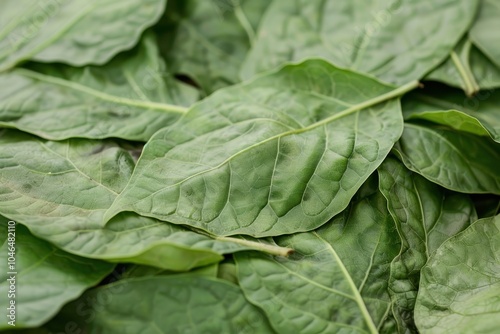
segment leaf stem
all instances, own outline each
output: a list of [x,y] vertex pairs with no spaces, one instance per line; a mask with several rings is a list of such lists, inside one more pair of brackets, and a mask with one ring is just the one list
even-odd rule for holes
[[253,46],[255,38],[255,33],[251,25],[241,7],[241,3],[238,3],[234,5],[234,12],[236,17],[247,34],[249,39],[250,45]]
[[16,72],[20,73],[24,76],[44,82],[69,88],[95,97],[105,101],[142,108],[178,113],[183,113],[187,112],[188,108],[174,105],[149,101],[143,101],[111,95],[88,87],[75,82],[62,79],[46,75],[25,69],[17,69]]
[[294,250],[290,248],[270,245],[271,244],[266,244],[259,242],[252,241],[239,238],[216,236],[214,239],[221,241],[225,241],[239,244],[245,246],[251,247],[253,249],[267,253],[272,255],[283,256],[285,257],[288,256],[294,252]]
[[455,51],[452,51],[450,55],[453,62],[459,73],[461,78],[464,82],[466,95],[469,97],[473,96],[474,94],[478,92],[480,88],[475,79],[474,76],[469,67],[461,62],[460,58]]

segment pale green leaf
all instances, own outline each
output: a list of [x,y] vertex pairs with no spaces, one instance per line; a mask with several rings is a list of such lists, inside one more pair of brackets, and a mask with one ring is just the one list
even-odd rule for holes
[[80,0],[66,1],[4,0],[0,13],[0,51],[0,72],[10,68],[21,62],[28,60],[34,60],[42,62],[61,62],[76,66],[81,66],[89,64],[104,64],[120,51],[129,49],[137,43],[142,32],[158,20],[165,6],[166,0]]
[[275,0],[269,7],[261,22],[255,43],[247,58],[242,70],[242,77],[248,78],[255,74],[278,66],[288,61],[297,61],[311,56],[324,58],[341,67],[348,68],[373,75],[385,81],[400,85],[423,77],[445,59],[466,31],[474,18],[478,4],[478,0],[404,0],[400,1],[370,0],[357,1],[343,0],[301,0],[285,1]]
[[444,127],[436,127],[405,123],[405,128],[402,137],[395,146],[395,152],[409,169],[420,174],[429,180],[451,190],[467,193],[485,193],[500,194],[500,178],[498,172],[498,163],[500,159],[500,145],[487,137],[482,137]]
[[386,156],[401,133],[402,121],[398,96],[416,87],[417,83],[413,82],[397,89],[351,71],[339,69],[321,60],[311,60],[301,63],[288,65],[277,71],[243,84],[220,90],[195,106],[173,126],[160,130],[147,144],[130,181],[106,215],[107,220],[120,211],[130,211],[178,224],[187,224],[217,235],[247,234],[256,237],[280,235],[315,229],[345,208],[354,194]]
[[220,88],[240,82],[239,71],[249,49],[255,38],[255,30],[265,9],[269,4],[269,0],[219,0],[215,1],[199,0],[179,0],[170,2],[166,13],[167,19],[166,26],[161,30],[165,36],[160,40],[165,51],[167,59],[176,73],[186,75],[193,79],[205,93],[209,94]]
[[448,191],[418,175],[408,170],[398,161],[392,158],[387,158],[379,168],[380,189],[388,203],[388,209],[396,224],[402,244],[400,252],[391,264],[391,275],[389,279],[389,289],[393,302],[393,312],[398,324],[400,334],[406,331],[416,332],[413,316],[413,311],[419,287],[420,270],[434,251],[448,238],[453,236],[468,227],[477,217],[472,203],[467,195]]
[[478,16],[473,26],[470,31],[470,37],[474,43],[480,49],[488,56],[490,60],[494,62],[500,68],[500,46],[498,36],[498,32],[500,28],[500,1],[496,0],[481,0],[480,8],[478,14]]
[[377,333],[383,326],[391,308],[388,284],[390,263],[399,251],[400,244],[394,223],[388,211],[385,199],[377,190],[376,179],[372,179],[360,191],[345,211],[316,231],[274,238],[278,245],[294,248],[295,253],[288,258],[267,256],[256,252],[243,252],[235,254],[240,285],[249,301],[263,309],[274,329],[279,333]]
[[471,98],[467,98],[459,91],[443,87],[439,87],[439,91],[429,91],[425,93],[411,93],[405,96],[402,101],[402,107],[405,119],[410,121],[425,120],[444,125],[460,131],[482,136],[488,136],[497,142],[500,142],[500,91],[484,91]]
[[92,333],[120,334],[159,333],[179,334],[188,333],[221,334],[243,333],[248,334],[257,333],[261,334],[274,333],[264,315],[254,306],[247,301],[238,287],[222,280],[186,275],[179,276],[147,277],[136,279],[128,279],[87,292],[79,299],[65,307],[60,316],[47,326],[57,333],[64,329],[64,325],[70,322],[74,324],[74,328]]
[[77,68],[67,66],[39,65],[33,67],[37,70],[17,69],[0,75],[0,126],[17,128],[45,138],[58,140],[73,137],[98,138],[117,137],[132,140],[147,141],[155,131],[174,122],[197,98],[197,93],[191,88],[177,82],[166,73],[165,65],[159,57],[155,39],[152,34],[147,34],[143,39],[138,49],[118,56],[105,66]]
[[[102,261],[92,260],[69,254],[44,241],[33,236],[24,226],[17,224],[12,230],[8,230],[7,219],[0,216],[1,220],[0,225],[0,240],[2,244],[0,248],[0,262],[3,268],[0,274],[0,307],[2,311],[2,316],[0,322],[0,330],[14,329],[8,322],[12,320],[6,315],[10,314],[11,301],[15,302],[14,306],[15,322],[15,329],[40,326],[54,316],[64,304],[78,297],[88,288],[97,284],[113,270],[114,265]],[[15,247],[14,268],[7,267],[10,247]],[[9,284],[15,282],[14,288]],[[9,281],[13,276],[15,281]],[[8,244],[13,241],[13,245]],[[7,296],[12,294],[12,298]]]
[[483,333],[496,333],[500,325],[500,305],[499,301],[500,291],[500,216],[479,220],[463,232],[445,242],[430,259],[422,270],[421,285],[415,308],[415,317],[417,326],[421,333],[437,334],[450,333],[456,334]]
[[49,241],[68,252],[82,256],[116,262],[131,262],[155,266],[165,269],[181,271],[221,261],[224,254],[244,249],[255,249],[251,243],[242,243],[233,237],[217,240],[181,227],[149,218],[126,213],[120,214],[105,225],[102,216],[128,181],[134,167],[133,161],[129,154],[112,141],[94,141],[79,139],[57,142],[48,141],[10,130],[3,130],[0,134],[0,213],[25,225],[37,236]]

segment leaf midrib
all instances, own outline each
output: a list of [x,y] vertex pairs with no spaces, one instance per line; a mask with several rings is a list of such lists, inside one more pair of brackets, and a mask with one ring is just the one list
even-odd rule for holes
[[36,80],[68,88],[91,96],[98,99],[124,105],[167,112],[184,114],[189,109],[184,107],[163,103],[159,103],[151,101],[144,101],[121,97],[105,93],[83,85],[76,82],[50,76],[25,69],[16,69],[16,72],[26,77]]
[[295,129],[291,130],[275,135],[249,146],[244,149],[237,152],[226,159],[217,165],[205,170],[201,171],[190,176],[167,187],[165,187],[150,195],[152,195],[160,191],[174,187],[188,181],[193,178],[215,170],[225,165],[238,156],[254,148],[270,142],[270,141],[291,135],[299,134],[327,124],[333,121],[370,107],[382,102],[395,98],[418,86],[418,81],[412,81],[412,82],[387,93],[350,107],[338,113],[303,128]]
[[352,278],[344,264],[342,260],[334,249],[331,244],[324,239],[314,230],[313,234],[321,241],[326,245],[335,259],[342,273],[346,279],[353,294],[354,298],[352,298],[356,303],[361,312],[363,318],[369,329],[372,334],[378,334],[378,330],[371,317],[366,306],[362,297]]

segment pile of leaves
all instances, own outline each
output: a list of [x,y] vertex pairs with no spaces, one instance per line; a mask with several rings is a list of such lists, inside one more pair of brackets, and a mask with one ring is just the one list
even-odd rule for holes
[[491,333],[500,329],[500,91],[500,0],[273,0],[79,0],[5,1],[0,12],[0,212],[1,216],[0,329],[9,330],[7,289],[8,221],[16,221],[16,328],[35,333]]

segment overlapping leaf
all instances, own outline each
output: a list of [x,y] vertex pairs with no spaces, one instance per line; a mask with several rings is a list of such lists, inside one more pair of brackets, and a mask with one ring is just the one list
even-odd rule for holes
[[221,280],[186,275],[169,277],[146,277],[138,279],[128,279],[103,287],[89,291],[81,298],[65,307],[60,317],[55,319],[49,327],[57,332],[64,329],[64,323],[72,322],[75,329],[86,330],[91,333],[127,334],[146,333],[205,333],[209,334],[230,333],[274,333],[265,316],[245,299],[240,289],[234,285]]
[[140,214],[179,224],[187,224],[219,235],[248,234],[256,237],[271,236],[310,230],[323,224],[346,207],[354,194],[385,157],[401,134],[402,122],[398,96],[415,87],[415,82],[396,89],[354,72],[339,69],[321,60],[310,60],[302,63],[286,66],[280,70],[246,83],[219,91],[195,106],[174,125],[158,132],[146,145],[130,182],[107,213],[107,220],[119,212],[132,210]]
[[128,213],[121,214],[105,225],[102,217],[127,182],[134,167],[132,159],[128,153],[112,141],[95,141],[76,139],[60,142],[46,141],[11,130],[3,130],[0,135],[0,213],[25,225],[37,236],[53,243],[66,251],[83,256],[113,261],[132,262],[156,266],[161,268],[180,271],[217,262],[223,259],[222,254],[252,248],[248,243],[242,245],[238,240],[216,240],[181,227]]
[[496,91],[488,91],[482,92],[471,98],[465,98],[459,91],[443,87],[439,87],[439,94],[430,92],[422,93],[411,93],[405,96],[402,102],[402,107],[405,119],[410,121],[421,120],[425,120],[440,124],[462,131],[481,136],[489,136],[497,142],[500,142],[500,114],[499,110],[500,100],[500,92]]
[[415,308],[415,317],[418,328],[423,333],[495,333],[500,325],[500,304],[497,299],[500,294],[500,216],[478,220],[463,232],[447,240],[436,252],[422,270],[421,285]]
[[451,190],[468,193],[483,193],[500,194],[500,179],[498,175],[498,161],[500,161],[500,146],[489,138],[477,136],[464,132],[459,132],[450,128],[406,123],[402,137],[395,146],[395,152],[409,169],[420,174],[429,180]]
[[388,203],[388,209],[396,224],[402,242],[400,253],[391,264],[391,276],[389,280],[389,288],[393,302],[393,312],[398,324],[400,334],[407,331],[416,332],[413,316],[413,311],[419,287],[420,270],[434,251],[448,238],[453,236],[467,227],[477,218],[472,203],[467,195],[447,191],[417,174],[410,172],[399,162],[392,158],[387,158],[378,170],[380,181],[380,189]]
[[488,56],[490,60],[500,67],[500,46],[498,42],[498,32],[500,28],[500,23],[499,19],[500,13],[500,2],[497,0],[481,0],[480,9],[475,23],[470,32],[470,37],[475,44]]
[[147,34],[136,51],[121,55],[105,66],[79,68],[43,65],[34,66],[36,70],[18,69],[0,75],[0,126],[13,127],[49,139],[59,140],[73,137],[100,138],[117,137],[132,140],[147,141],[155,131],[174,122],[185,110],[184,106],[188,106],[197,100],[197,93],[191,88],[177,82],[165,72],[165,66],[159,57],[153,34]]
[[310,57],[322,57],[341,67],[348,68],[373,75],[385,81],[397,84],[401,84],[422,78],[448,56],[472,22],[478,6],[478,1],[464,0],[441,0],[365,1],[357,2],[346,0],[301,0],[285,1],[275,0],[271,4],[261,22],[255,43],[243,67],[242,76],[248,78],[256,73],[276,67],[288,61],[295,61]]
[[[4,268],[0,275],[0,306],[4,314],[0,321],[0,330],[12,329],[13,327],[7,323],[10,319],[5,312],[11,306],[10,301],[14,301],[15,329],[38,326],[44,323],[54,316],[64,304],[80,296],[86,289],[95,285],[111,272],[114,265],[101,261],[88,259],[66,253],[47,242],[35,237],[22,225],[17,224],[12,235],[7,235],[7,219],[1,217],[0,227],[2,230],[0,240],[3,244],[0,248],[0,262]],[[11,270],[6,270],[9,254],[8,236],[12,238],[16,254],[12,256],[15,267]],[[15,292],[8,293],[11,282],[15,282]],[[9,281],[10,277],[14,277],[14,281]],[[8,294],[12,294],[12,298],[7,298]],[[17,272],[13,275],[9,272]]]
[[235,255],[241,287],[250,301],[264,310],[277,333],[377,333],[382,328],[391,308],[391,303],[388,290],[389,267],[399,248],[399,241],[394,223],[388,211],[385,199],[377,190],[376,179],[372,179],[363,187],[345,211],[316,231],[275,238],[278,245],[292,247],[296,253],[288,258],[271,257],[257,253],[243,252]]
[[0,14],[0,72],[9,69],[26,60],[34,60],[44,62],[61,62],[77,66],[92,64],[104,64],[120,51],[129,49],[136,44],[142,32],[158,20],[165,6],[166,0],[83,0],[63,1],[7,0],[2,2],[2,10]]
[[255,31],[263,13],[269,4],[269,0],[227,0],[217,1],[195,0],[170,1],[166,14],[165,26],[160,29],[164,35],[161,41],[161,46],[165,49],[166,57],[176,73],[187,75],[195,81],[205,93],[209,94],[220,88],[239,82],[239,71],[247,53],[255,38]]
[[468,37],[464,37],[451,53],[450,57],[426,77],[425,79],[439,81],[455,87],[462,88],[468,96],[472,96],[478,93],[480,89],[488,89],[500,87],[500,69],[476,47],[472,43]]

